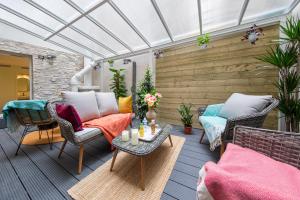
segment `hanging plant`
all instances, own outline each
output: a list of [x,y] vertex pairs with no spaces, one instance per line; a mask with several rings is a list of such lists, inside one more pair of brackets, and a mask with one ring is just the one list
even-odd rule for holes
[[113,60],[109,60],[106,62],[108,62],[110,67],[114,67],[113,66],[114,61]]
[[208,44],[210,41],[210,37],[208,33],[204,34],[206,35],[199,36],[197,39],[198,45],[199,46],[202,48],[206,48]]

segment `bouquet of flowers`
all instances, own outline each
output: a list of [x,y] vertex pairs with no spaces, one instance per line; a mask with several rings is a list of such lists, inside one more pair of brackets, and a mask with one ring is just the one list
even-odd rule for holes
[[145,96],[144,100],[145,102],[148,106],[148,107],[153,108],[157,107],[159,102],[162,97],[163,96],[159,93],[152,94],[148,93]]

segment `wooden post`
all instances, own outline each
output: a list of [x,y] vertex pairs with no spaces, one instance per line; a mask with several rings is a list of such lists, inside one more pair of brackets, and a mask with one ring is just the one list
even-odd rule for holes
[[172,148],[173,146],[173,144],[170,133],[169,136],[168,135],[170,142]]
[[67,142],[67,140],[65,139],[60,150],[60,152],[58,156],[58,158],[60,158],[63,151]]
[[110,171],[114,170],[113,169],[114,164],[118,153],[118,149],[116,148],[114,152],[113,159],[112,159]]
[[79,157],[78,170],[78,174],[80,174],[82,170],[82,166],[83,158],[84,148],[82,144],[80,146],[79,153]]
[[141,170],[140,168],[141,172],[141,176],[140,183],[142,191],[146,190],[145,189],[145,185],[144,180],[145,182],[144,178],[145,180],[144,173],[145,164],[144,161],[145,163],[144,158],[142,155],[140,158],[141,163],[140,161],[141,167],[140,165]]

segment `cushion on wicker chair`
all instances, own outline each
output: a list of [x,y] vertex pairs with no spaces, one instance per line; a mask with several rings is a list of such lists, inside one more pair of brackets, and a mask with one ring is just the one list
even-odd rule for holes
[[273,96],[267,95],[264,96],[248,95],[237,93],[233,93],[227,100],[221,110],[218,116],[225,118],[234,118],[243,116],[247,116],[255,114],[261,112],[270,102]]
[[[81,119],[80,118],[76,110],[72,105],[64,104],[56,104],[56,112],[58,116],[70,122],[71,123],[73,128],[75,132],[83,130],[82,125]],[[49,127],[48,129],[50,129]]]
[[89,139],[94,137],[98,135],[101,135],[101,130],[97,128],[83,128],[83,130],[76,132],[75,133],[74,137],[75,141],[79,143],[84,142]]
[[100,115],[96,99],[95,93],[94,91],[91,91],[87,92],[62,92],[62,96],[65,103],[68,104],[73,105],[77,111],[80,117],[82,122],[83,122],[96,118],[100,117]]

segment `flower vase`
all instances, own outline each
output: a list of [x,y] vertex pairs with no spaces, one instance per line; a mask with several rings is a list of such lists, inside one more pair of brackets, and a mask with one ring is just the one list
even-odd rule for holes
[[149,123],[153,120],[157,121],[156,120],[156,116],[157,116],[155,111],[153,107],[148,107],[148,112],[146,113],[146,117]]

